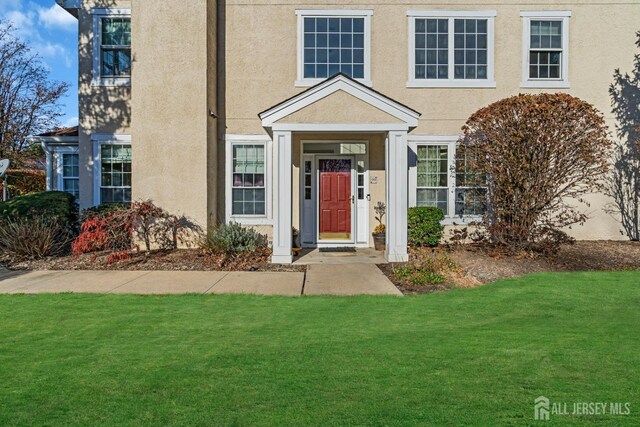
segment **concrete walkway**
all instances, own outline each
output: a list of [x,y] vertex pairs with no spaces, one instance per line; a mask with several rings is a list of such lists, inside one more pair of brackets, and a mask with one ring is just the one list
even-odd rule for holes
[[402,295],[398,290],[375,265],[355,264],[334,266],[320,265],[309,266],[307,273],[287,272],[259,272],[125,271],[46,271],[20,272],[0,270],[0,293],[10,294],[63,293],[101,293],[155,295],[170,294],[248,294],[298,296],[303,295]]

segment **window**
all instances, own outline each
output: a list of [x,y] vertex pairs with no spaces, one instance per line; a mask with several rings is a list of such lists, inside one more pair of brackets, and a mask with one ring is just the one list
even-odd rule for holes
[[415,193],[410,195],[411,205],[437,207],[443,210],[448,221],[472,219],[483,215],[486,209],[486,178],[473,169],[474,151],[457,145],[457,137],[425,137],[415,136],[415,141],[411,143],[412,148],[415,153],[415,167],[410,167],[410,176],[411,188],[415,188]]
[[100,148],[100,203],[131,203],[132,155],[131,145],[117,144],[102,144]]
[[310,86],[335,75],[339,73],[343,73],[366,84],[371,85],[370,78],[370,18],[373,13],[369,10],[297,10],[299,24],[298,79],[295,84],[301,86]]
[[232,215],[265,215],[266,211],[265,161],[265,150],[264,145],[250,144],[235,144],[232,149],[233,163],[232,188]]
[[409,87],[495,87],[493,67],[493,33],[495,12],[491,11],[474,12],[446,11],[409,11],[409,18]]
[[91,9],[94,17],[94,74],[93,85],[111,86],[130,85],[131,67],[131,28],[130,11],[126,9]]
[[550,12],[525,12],[521,13],[524,22],[523,39],[523,87],[544,88],[569,88],[568,75],[568,31],[570,12],[556,11]]
[[61,190],[72,194],[77,200],[79,196],[79,155],[76,153],[61,153],[62,171],[60,179],[62,180]]

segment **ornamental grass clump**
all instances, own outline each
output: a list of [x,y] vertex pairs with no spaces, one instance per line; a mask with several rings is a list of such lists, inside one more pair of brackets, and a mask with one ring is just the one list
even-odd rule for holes
[[590,104],[567,94],[519,95],[496,102],[472,115],[463,128],[464,135],[461,141],[461,150],[473,160],[471,166],[486,177],[487,193],[487,210],[482,223],[489,242],[513,252],[530,251],[556,251],[562,243],[571,241],[565,230],[576,224],[584,224],[588,217],[583,208],[590,206],[584,196],[602,190],[605,177],[609,168],[612,142],[609,138],[604,116]]

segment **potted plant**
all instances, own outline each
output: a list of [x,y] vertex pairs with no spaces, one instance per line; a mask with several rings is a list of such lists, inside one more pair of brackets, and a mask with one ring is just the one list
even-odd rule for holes
[[386,205],[382,202],[378,202],[374,208],[376,214],[375,218],[378,222],[378,225],[374,229],[372,234],[374,245],[375,250],[380,251],[384,251],[386,247],[386,228],[383,222],[383,218],[386,212]]

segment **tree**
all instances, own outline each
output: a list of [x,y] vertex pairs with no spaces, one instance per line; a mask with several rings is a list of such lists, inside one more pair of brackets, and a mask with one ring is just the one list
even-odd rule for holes
[[499,101],[473,114],[463,128],[462,150],[472,159],[472,166],[487,179],[487,212],[484,218],[484,226],[492,242],[516,251],[527,250],[556,250],[568,237],[563,228],[583,223],[589,218],[578,206],[587,203],[583,196],[601,189],[604,177],[608,170],[612,143],[608,137],[603,115],[591,105],[567,94],[539,94],[535,95],[519,95]]
[[[636,241],[640,240],[640,52],[634,56],[634,68],[631,75],[627,73],[623,75],[618,68],[614,74],[614,82],[610,87],[609,92],[612,100],[613,112],[617,120],[616,130],[619,141],[616,146],[615,162],[613,171],[607,186],[607,193],[614,200],[608,207],[608,211],[619,216],[623,227],[622,233],[627,235],[632,240]],[[640,48],[640,32],[638,32],[636,45]]]
[[0,21],[0,158],[10,157],[15,166],[20,166],[30,157],[25,152],[28,148],[27,137],[50,130],[58,125],[58,120],[62,114],[60,110],[60,99],[65,94],[69,86],[66,82],[50,81],[48,71],[37,54],[35,54],[26,42],[15,36],[15,30],[12,24],[6,21]]

